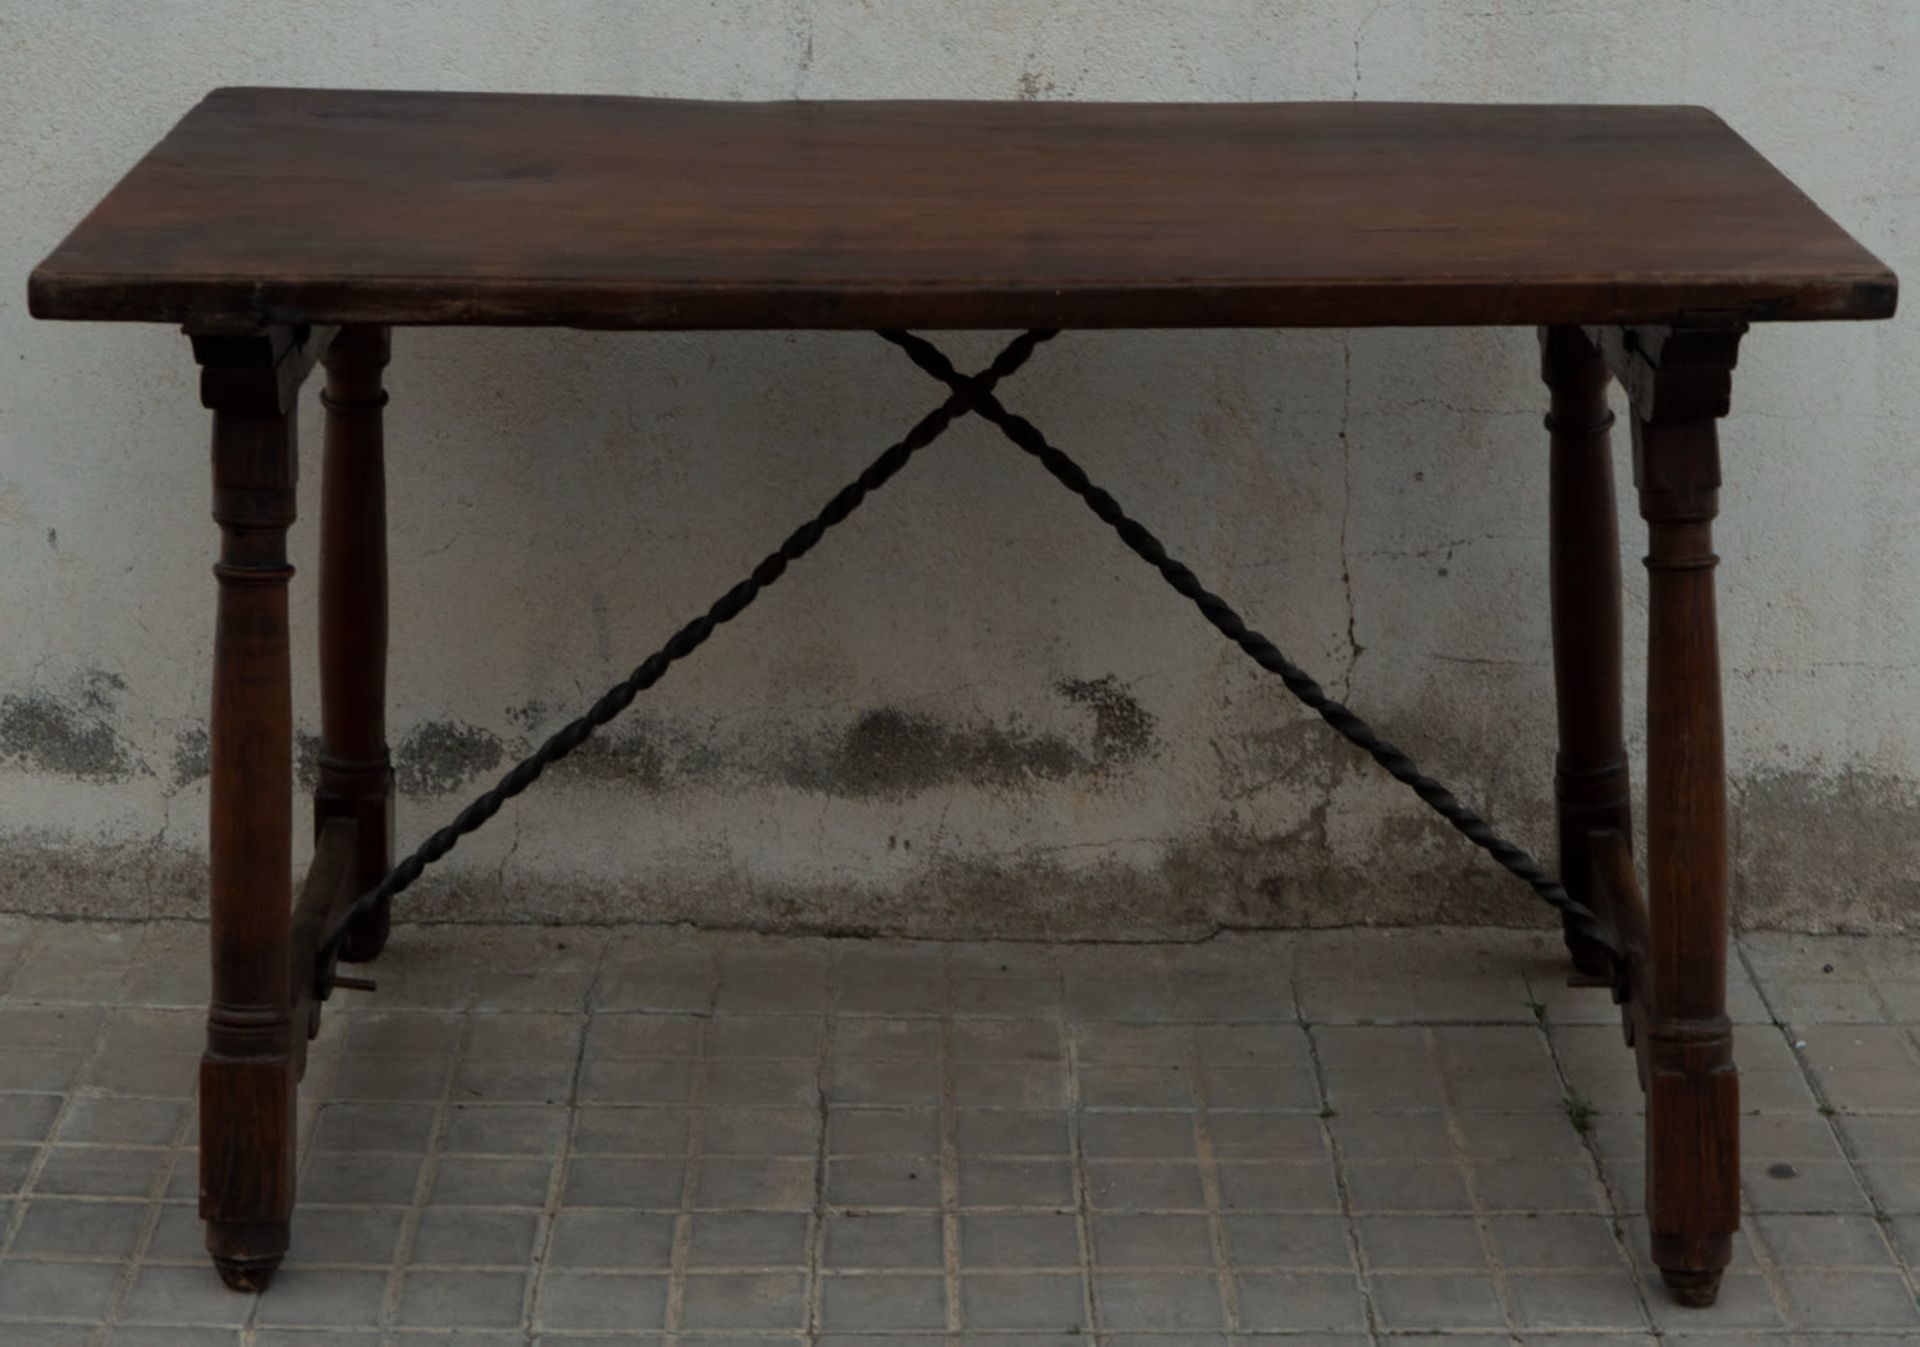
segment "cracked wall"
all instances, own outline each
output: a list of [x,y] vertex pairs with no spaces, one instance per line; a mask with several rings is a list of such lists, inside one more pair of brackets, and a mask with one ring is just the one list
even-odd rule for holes
[[[335,5],[322,12],[187,0],[170,8],[27,7],[0,27],[0,169],[0,272],[0,482],[0,909],[71,914],[196,914],[203,908],[211,584],[204,422],[184,341],[172,330],[29,323],[19,286],[64,229],[207,87],[238,82],[539,89],[709,97],[1337,98],[1703,102],[1716,108],[1898,270],[1920,275],[1913,219],[1920,109],[1898,77],[1920,54],[1912,5],[1467,3],[1463,0],[1195,0],[1187,5],[993,0],[718,0],[701,6]],[[980,426],[963,423],[707,647],[423,881],[406,910],[435,920],[647,918],[743,926],[959,934],[1156,936],[1238,925],[1540,920],[1532,899],[1248,665],[1033,464]],[[1545,617],[1545,400],[1530,332],[1068,333],[1004,389],[1254,624],[1522,843],[1550,848],[1551,686]],[[391,713],[403,839],[419,839],[709,602],[940,394],[877,339],[859,334],[662,335],[407,330],[396,335],[389,415],[394,620]],[[1912,929],[1920,870],[1920,534],[1911,526],[1920,491],[1920,346],[1905,319],[1877,326],[1760,329],[1745,344],[1726,441],[1722,587],[1737,914],[1748,925]],[[311,645],[319,420],[306,398],[303,517],[292,534],[299,774],[309,785],[318,746]],[[1627,565],[1629,643],[1644,640],[1644,583]],[[988,358],[995,337],[941,339],[963,367]],[[1641,533],[1622,491],[1629,554]]]

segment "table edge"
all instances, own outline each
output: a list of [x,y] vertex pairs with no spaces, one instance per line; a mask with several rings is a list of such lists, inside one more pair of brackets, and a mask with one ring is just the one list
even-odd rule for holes
[[1103,327],[1139,328],[1443,326],[1666,323],[1705,314],[1748,321],[1870,321],[1891,318],[1897,309],[1898,278],[1889,267],[1821,274],[1784,285],[1777,276],[1746,281],[1725,277],[1572,280],[1534,287],[1451,278],[1349,279],[1064,286],[941,286],[918,283],[612,285],[594,281],[449,281],[426,277],[263,285],[256,279],[236,276],[142,281],[59,270],[43,262],[28,278],[28,311],[34,318],[71,321],[156,322],[212,331],[285,325],[365,323],[398,326],[546,326],[625,330]]

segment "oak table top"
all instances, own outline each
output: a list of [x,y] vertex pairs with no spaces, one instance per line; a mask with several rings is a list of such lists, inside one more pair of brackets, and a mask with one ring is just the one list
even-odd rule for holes
[[708,102],[589,96],[223,88],[194,107],[31,275],[30,308],[37,317],[179,323],[205,330],[305,324],[547,324],[604,328],[1129,327],[1662,323],[1706,313],[1741,321],[1888,317],[1895,304],[1894,275],[1711,111],[1696,107],[1366,103],[1124,104],[1010,102]]

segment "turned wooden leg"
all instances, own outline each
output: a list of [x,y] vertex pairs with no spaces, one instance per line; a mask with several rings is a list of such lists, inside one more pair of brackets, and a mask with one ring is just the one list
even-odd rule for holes
[[[1623,731],[1621,604],[1619,549],[1609,431],[1614,419],[1607,403],[1608,370],[1601,352],[1579,327],[1542,328],[1542,376],[1550,390],[1550,499],[1549,510],[1552,631],[1559,742],[1555,778],[1561,880],[1571,897],[1597,912],[1589,838],[1595,830],[1610,830],[1631,838],[1630,791]],[[1587,977],[1605,978],[1611,970],[1605,949],[1563,920],[1564,939],[1577,972]]]
[[1727,871],[1723,737],[1712,536],[1720,478],[1716,418],[1726,413],[1739,327],[1698,330],[1632,329],[1608,339],[1610,360],[1633,396],[1634,479],[1649,533],[1647,872],[1650,967],[1646,971],[1647,1198],[1654,1261],[1676,1300],[1689,1305],[1709,1305],[1716,1297],[1739,1218],[1738,1082],[1726,1009]]
[[210,736],[210,928],[213,976],[206,1049],[200,1073],[200,1203],[208,1248],[225,1283],[237,1290],[257,1290],[266,1283],[287,1249],[295,1179],[296,1086],[289,954],[293,768],[287,609],[286,531],[295,518],[296,430],[287,405],[298,379],[302,348],[292,333],[277,331],[244,337],[195,337],[204,403],[212,409],[213,515],[220,528]]
[[[386,739],[384,709],[388,627],[385,489],[382,409],[388,400],[380,381],[389,356],[389,330],[380,326],[342,327],[324,354],[326,427],[322,491],[319,596],[319,634],[322,743],[314,813],[316,835],[334,818],[347,817],[358,825],[354,882],[358,892],[373,888],[392,866],[394,778]],[[354,923],[340,952],[345,961],[367,961],[379,956],[389,934],[389,910],[385,904]]]

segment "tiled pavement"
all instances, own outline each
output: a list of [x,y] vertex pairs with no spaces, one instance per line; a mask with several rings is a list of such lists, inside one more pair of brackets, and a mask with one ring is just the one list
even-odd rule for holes
[[1039,1347],[1094,1335],[1123,1347],[1283,1335],[1275,1344],[1737,1342],[1874,1344],[1920,1338],[1920,947],[1913,942],[1759,936],[1742,940],[1732,982],[1744,1084],[1748,1220],[1718,1309],[1674,1309],[1643,1265],[1637,1090],[1604,993],[1565,989],[1556,940],[1511,932],[1403,931],[1231,936],[1183,946],[1008,946],[768,939],[667,930],[400,928],[373,995],[337,997],[303,1091],[303,1192],[289,1263],[263,1298],[225,1293],[199,1252],[190,1094],[200,1029],[203,930],[186,924],[121,927],[0,921],[0,1342],[10,1347],[489,1347],[493,1344],[721,1343]]

